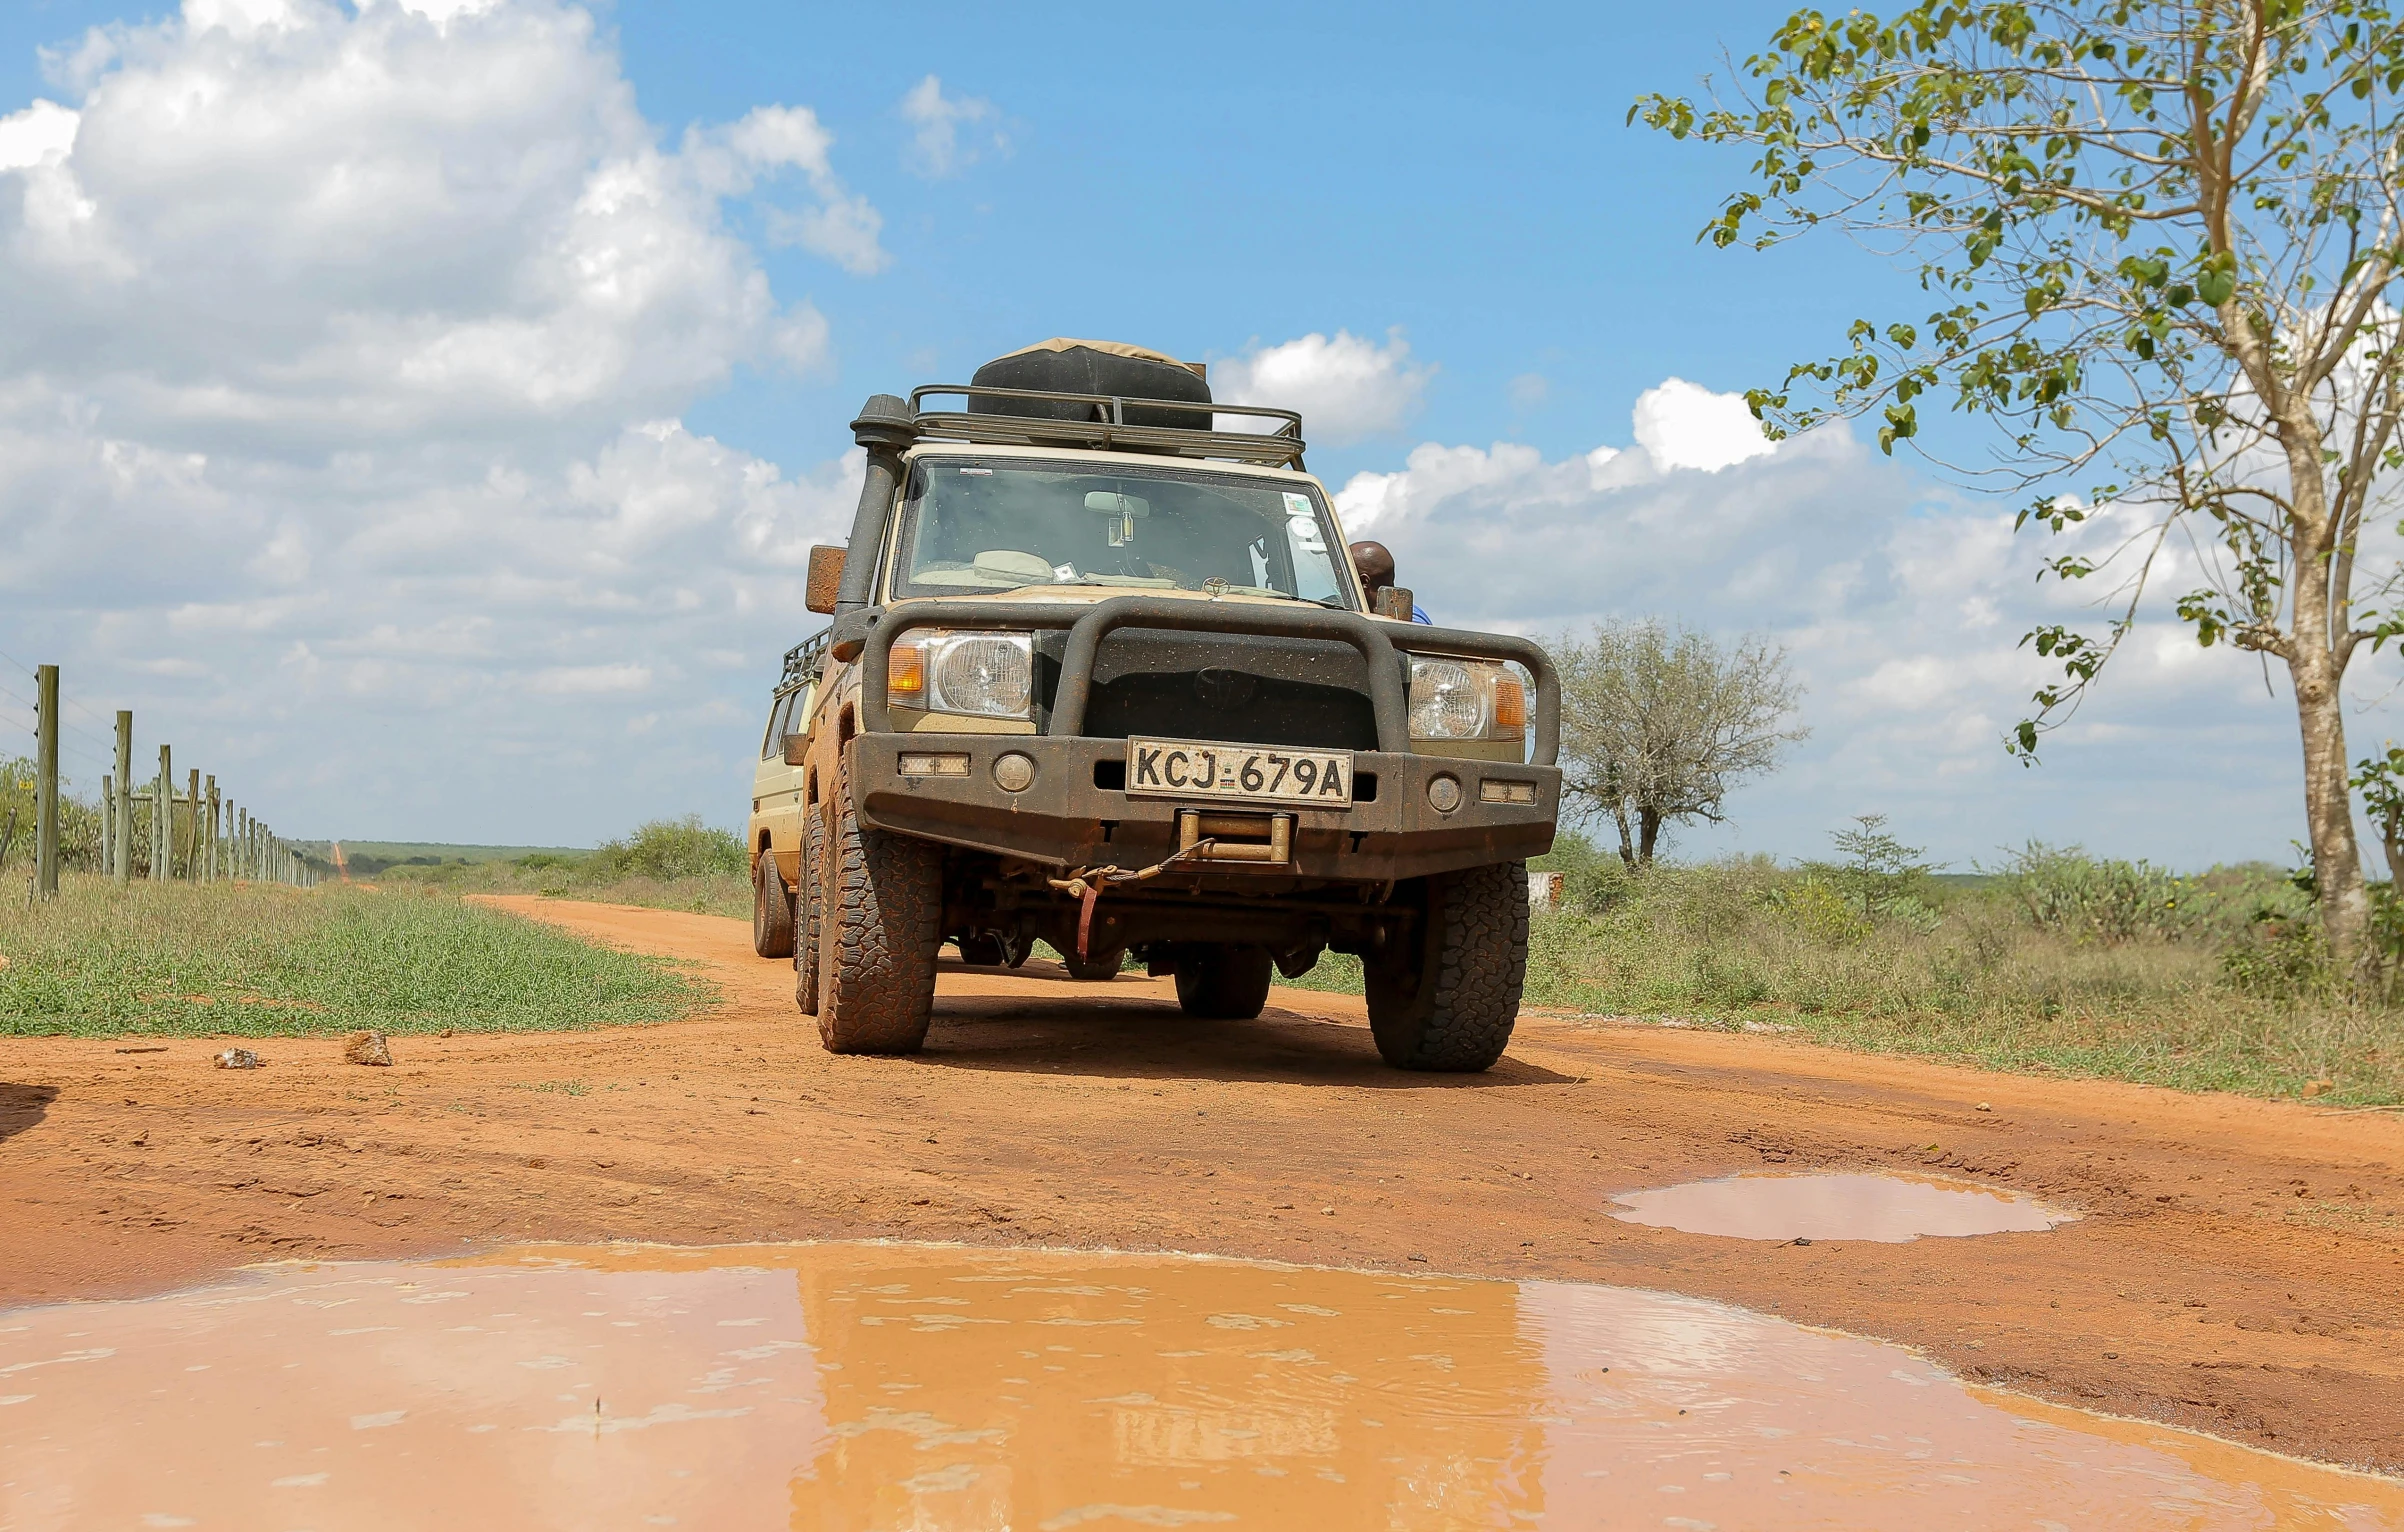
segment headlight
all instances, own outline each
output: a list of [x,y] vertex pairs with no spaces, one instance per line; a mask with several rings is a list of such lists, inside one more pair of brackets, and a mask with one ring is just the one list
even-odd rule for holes
[[918,630],[893,646],[888,671],[888,698],[891,703],[940,713],[1021,719],[1030,716],[1033,675],[1031,636],[1025,633]]
[[1409,734],[1416,740],[1516,740],[1525,736],[1525,687],[1517,676],[1498,663],[1457,659],[1413,657],[1409,701]]

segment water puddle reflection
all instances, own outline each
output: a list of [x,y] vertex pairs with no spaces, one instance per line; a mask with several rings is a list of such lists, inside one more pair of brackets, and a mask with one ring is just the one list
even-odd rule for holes
[[2392,1527],[2404,1519],[2404,1485],[2324,1470],[2162,1428],[2098,1419],[1967,1388],[1901,1347],[1811,1331],[1715,1303],[1625,1289],[1316,1270],[1193,1258],[840,1244],[706,1249],[538,1247],[452,1262],[267,1267],[231,1285],[149,1301],[68,1305],[0,1314],[0,1522],[19,1529],[115,1527],[1003,1528],[1625,1526],[1688,1528],[2005,1526]]
[[1622,1221],[1692,1233],[1764,1240],[1842,1240],[1903,1243],[1924,1236],[1955,1237],[2022,1231],[2044,1231],[2074,1220],[2077,1215],[2052,1208],[2022,1194],[1959,1181],[1891,1173],[1810,1173],[1744,1175],[1621,1194],[1612,1216]]

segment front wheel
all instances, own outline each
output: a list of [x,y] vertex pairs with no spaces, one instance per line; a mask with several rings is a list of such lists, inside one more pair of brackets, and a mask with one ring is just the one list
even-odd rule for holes
[[942,912],[942,858],[934,844],[860,825],[852,805],[850,783],[838,785],[827,843],[829,862],[821,939],[819,1027],[826,1050],[840,1054],[906,1054],[921,1048],[930,1022]]
[[1365,994],[1376,1047],[1389,1066],[1422,1071],[1471,1072],[1486,1070],[1502,1056],[1512,1032],[1524,984],[1528,935],[1527,881],[1523,862],[1513,861],[1418,879],[1422,919],[1397,951],[1364,963]]
[[755,866],[754,948],[758,956],[765,958],[789,957],[794,952],[795,936],[794,903],[785,886],[772,848],[762,848],[757,855]]
[[803,1014],[815,1016],[820,1008],[825,892],[824,814],[814,803],[803,810],[803,850],[798,894],[794,953],[796,1005]]
[[1180,953],[1174,966],[1175,986],[1181,1008],[1188,1017],[1215,1020],[1240,1020],[1256,1018],[1264,1008],[1271,982],[1271,955],[1260,946],[1212,943],[1190,946]]

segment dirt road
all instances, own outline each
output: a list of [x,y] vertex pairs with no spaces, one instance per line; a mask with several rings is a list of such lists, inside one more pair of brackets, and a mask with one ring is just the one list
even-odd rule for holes
[[[1163,982],[1076,985],[1038,964],[1009,977],[946,968],[927,1053],[910,1061],[831,1058],[790,1002],[791,968],[752,957],[745,925],[708,917],[530,899],[498,902],[602,940],[691,959],[725,992],[721,1008],[676,1025],[573,1034],[400,1039],[391,1070],[343,1065],[337,1039],[268,1041],[257,1073],[212,1071],[205,1041],[0,1040],[0,1303],[159,1290],[260,1258],[444,1253],[501,1240],[630,1238],[685,1243],[851,1236],[1216,1252],[1310,1263],[1578,1279],[1677,1290],[1918,1346],[1963,1374],[2066,1402],[2189,1425],[2289,1452],[2398,1471],[2404,1459],[2404,1120],[2114,1085],[2028,1079],[1838,1053],[1786,1040],[1525,1018],[1508,1059],[1483,1077],[1402,1076],[1378,1065],[1357,1000],[1280,989],[1256,1023],[1188,1023]],[[1606,1212],[1618,1192],[1772,1166],[1938,1170],[2035,1193],[2084,1217],[2055,1231],[1895,1244],[1740,1242],[1625,1224]]]

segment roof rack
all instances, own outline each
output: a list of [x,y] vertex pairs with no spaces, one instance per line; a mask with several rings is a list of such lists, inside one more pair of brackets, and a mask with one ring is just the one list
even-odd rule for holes
[[[1067,446],[1105,450],[1128,450],[1183,457],[1229,459],[1275,467],[1302,468],[1305,448],[1299,413],[1277,408],[963,385],[926,385],[913,390],[910,401],[916,433],[921,438],[994,444]],[[1095,419],[1071,420],[960,410],[928,410],[923,401],[934,395],[1041,401],[1092,406]],[[1152,411],[1181,409],[1214,417],[1214,425],[1230,416],[1276,423],[1267,431],[1180,428],[1127,423],[1129,408]]]
[[800,680],[809,678],[819,670],[831,638],[831,627],[820,631],[787,651],[783,658],[783,668],[776,690],[780,691]]

